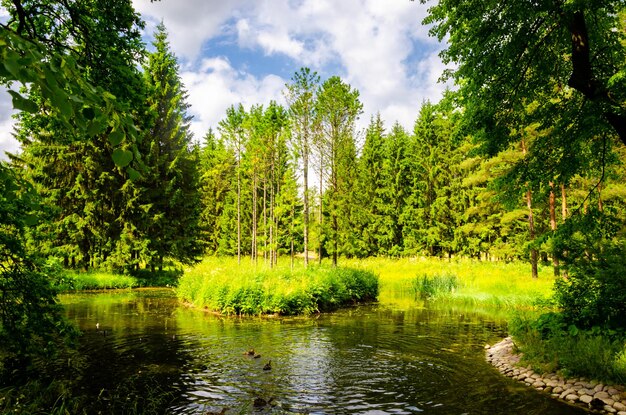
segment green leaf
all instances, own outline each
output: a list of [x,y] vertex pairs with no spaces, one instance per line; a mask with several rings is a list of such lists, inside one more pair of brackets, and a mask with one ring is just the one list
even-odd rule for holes
[[29,99],[25,98],[15,91],[8,90],[9,94],[11,94],[12,98],[13,107],[18,110],[34,113],[38,112],[39,109],[36,103]]
[[125,167],[129,165],[133,158],[133,155],[131,151],[125,150],[120,148],[116,148],[112,154],[112,158],[115,164],[119,167]]
[[33,214],[29,214],[29,215],[24,216],[24,223],[28,226],[33,226],[37,224],[38,222],[38,216]]
[[95,112],[93,108],[91,107],[85,107],[82,109],[82,113],[85,118],[89,120],[93,120],[95,117]]
[[19,78],[19,74],[20,66],[18,62],[14,57],[15,55],[9,58],[5,59],[3,63],[6,70],[12,75],[13,75],[14,79],[18,79]]
[[142,177],[140,173],[138,171],[131,167],[127,167],[126,171],[132,181],[136,181],[140,179]]
[[116,146],[118,145],[124,140],[125,136],[124,132],[120,129],[117,129],[112,131],[109,135],[108,139],[112,146]]
[[102,129],[102,124],[96,120],[91,120],[87,125],[87,133],[89,136],[93,136],[100,132]]

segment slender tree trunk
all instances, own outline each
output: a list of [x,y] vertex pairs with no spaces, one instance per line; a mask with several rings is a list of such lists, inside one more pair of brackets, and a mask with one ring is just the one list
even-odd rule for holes
[[[291,270],[295,269],[294,268],[294,243],[293,230],[293,226],[295,219],[295,208],[293,203],[292,201],[291,210],[291,216],[289,232],[290,240],[290,248]],[[306,267],[306,262],[305,264],[305,269]]]
[[[531,244],[535,241],[535,233],[534,218],[532,208],[532,192],[529,187],[526,194],[526,199],[528,211],[529,237]],[[532,278],[537,280],[538,276],[538,256],[537,249],[533,247],[531,250],[531,260]],[[524,140],[522,140],[521,144],[523,153],[525,156],[527,151]]]
[[321,153],[320,157],[319,192],[319,217],[318,246],[319,244],[318,251],[318,262],[321,266],[322,261],[323,241],[323,180],[323,163]]
[[561,183],[562,208],[562,219],[564,223],[567,218],[568,213],[567,202],[565,185]]
[[[308,182],[308,159],[309,155],[308,142],[308,138],[305,134],[303,149],[303,198],[304,206],[303,229],[303,238],[304,260],[304,267],[307,268],[309,261],[308,253],[309,247],[308,248],[309,230],[309,215]],[[292,243],[293,246],[293,240]]]
[[601,192],[602,192],[602,183],[599,183],[597,187],[598,193],[598,210],[601,212],[603,212],[603,204]]
[[[556,199],[554,191],[554,184],[551,180],[549,183],[550,188],[549,201],[550,225],[553,238],[557,228],[556,214],[556,210],[555,206],[556,202]],[[552,258],[554,273],[555,277],[559,275],[559,261],[557,256],[553,252]]]
[[[567,218],[568,214],[567,201],[566,193],[565,184],[561,183],[561,190],[562,202],[561,200],[562,208],[562,218],[563,222],[565,222]],[[563,271],[563,278],[567,279],[568,277],[567,271]],[[563,257],[566,258],[567,252],[563,252]]]
[[241,152],[240,146],[238,150],[237,167],[237,252],[238,264],[241,264],[241,183],[240,166],[241,162],[240,157],[241,157],[240,150]]
[[274,165],[273,154],[272,157],[272,163],[270,181],[270,253],[270,268],[274,268],[275,261],[274,254],[274,230],[275,222],[276,218],[274,216],[274,186],[275,182],[274,171]]
[[258,226],[257,211],[257,173],[255,167],[253,175],[253,184],[252,189],[253,193],[252,210],[252,232],[251,255],[251,259],[256,265],[257,259],[257,230]]
[[263,256],[265,265],[267,265],[268,255],[268,245],[267,212],[267,177],[264,178],[263,197],[263,221],[264,247]]
[[[528,189],[526,197],[527,201],[528,213],[529,235],[531,243],[535,240],[535,234],[534,219],[532,209],[532,193],[530,189]],[[538,256],[537,249],[533,247],[531,250],[531,258],[532,278],[534,279],[538,278]]]

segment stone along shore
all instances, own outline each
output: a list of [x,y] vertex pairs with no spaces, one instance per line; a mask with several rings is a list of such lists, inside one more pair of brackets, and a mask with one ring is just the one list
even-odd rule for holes
[[607,385],[582,378],[566,379],[554,373],[542,374],[536,373],[528,367],[519,367],[521,355],[515,353],[513,340],[509,337],[492,346],[486,345],[486,359],[503,374],[551,395],[553,398],[560,399],[572,404],[582,406],[603,413],[610,413],[620,415],[626,415],[626,397],[625,388],[620,385]]

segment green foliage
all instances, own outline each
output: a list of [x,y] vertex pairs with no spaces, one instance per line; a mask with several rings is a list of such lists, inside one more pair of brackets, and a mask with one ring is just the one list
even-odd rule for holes
[[562,309],[564,319],[569,323],[580,327],[589,328],[594,326],[623,327],[626,321],[626,252],[626,241],[619,236],[621,225],[614,216],[592,209],[586,213],[573,217],[565,226],[561,227],[556,244],[559,252],[568,252],[564,259],[569,278],[556,281],[555,300]]
[[531,364],[535,369],[545,372],[561,371],[568,376],[582,376],[603,381],[622,383],[626,382],[626,369],[624,361],[626,335],[623,330],[611,330],[603,329],[597,326],[584,330],[567,322],[561,313],[552,312],[542,314],[538,316],[519,313],[510,322],[510,332],[514,337],[519,349],[524,355],[524,363]]
[[[68,133],[81,135],[87,131],[90,137],[113,129],[124,133],[126,143],[133,146],[137,137],[137,129],[131,116],[106,86],[85,76],[84,65],[87,59],[94,59],[92,54],[99,54],[98,47],[110,48],[117,43],[113,38],[122,39],[122,33],[132,40],[134,12],[125,8],[126,15],[122,14],[120,5],[109,7],[102,14],[87,2],[80,4],[54,4],[46,1],[26,3],[17,2],[3,2],[10,16],[8,22],[0,27],[0,76],[4,85],[13,81],[29,86],[31,93],[41,97],[53,111],[53,115]],[[14,91],[10,91],[15,109],[34,114],[39,113],[44,106],[37,100]],[[73,33],[73,41],[79,44],[88,37],[91,42],[78,54],[67,54],[67,49],[60,45],[66,44],[69,33]],[[112,30],[111,14],[117,14],[116,25],[122,25],[117,32]],[[108,29],[99,32],[95,18]],[[80,24],[73,19],[80,15]]]
[[309,314],[322,311],[331,311],[341,307],[362,302],[375,301],[378,295],[378,277],[369,271],[321,266],[293,269],[278,267],[272,270],[263,267],[256,269],[251,266],[237,266],[234,259],[207,259],[199,265],[185,272],[180,281],[177,291],[179,298],[190,302],[195,306],[226,314],[246,315],[275,314],[286,315]]
[[0,374],[1,384],[19,383],[30,375],[28,369],[34,369],[33,360],[41,357],[52,356],[62,342],[75,334],[73,327],[62,318],[62,310],[56,299],[56,291],[53,287],[54,281],[59,277],[58,268],[51,264],[47,264],[27,250],[24,244],[26,226],[31,223],[39,208],[35,192],[29,186],[18,179],[4,164],[0,162]]

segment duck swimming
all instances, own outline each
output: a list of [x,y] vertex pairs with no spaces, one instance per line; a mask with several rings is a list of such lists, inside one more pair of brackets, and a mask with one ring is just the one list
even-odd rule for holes
[[264,365],[263,369],[264,371],[268,371],[272,369],[271,360],[270,360]]

